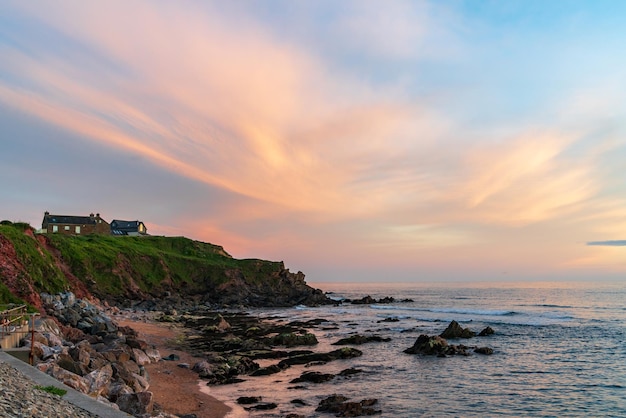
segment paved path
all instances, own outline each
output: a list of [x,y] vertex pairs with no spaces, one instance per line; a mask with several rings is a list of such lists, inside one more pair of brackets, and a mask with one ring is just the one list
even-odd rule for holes
[[4,352],[0,351],[0,362],[6,363],[16,369],[24,375],[34,381],[37,385],[46,386],[54,386],[68,392],[61,398],[66,401],[88,412],[101,418],[132,418],[132,416],[124,412],[112,408],[94,399],[67,386],[50,376],[44,373],[24,362]]

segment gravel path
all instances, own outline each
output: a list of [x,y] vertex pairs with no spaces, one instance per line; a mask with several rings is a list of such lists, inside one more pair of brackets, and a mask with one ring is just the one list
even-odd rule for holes
[[0,417],[9,418],[24,418],[28,417],[47,418],[96,418],[98,417],[68,402],[60,397],[35,388],[36,383],[8,364],[0,361]]

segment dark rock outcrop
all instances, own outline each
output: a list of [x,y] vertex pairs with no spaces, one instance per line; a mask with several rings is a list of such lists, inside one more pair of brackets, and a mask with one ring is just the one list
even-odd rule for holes
[[489,355],[493,354],[493,349],[489,347],[479,347],[474,349],[474,352],[479,353],[477,354]]
[[347,397],[340,395],[331,395],[321,401],[316,409],[317,412],[327,412],[332,413],[339,417],[352,417],[378,415],[382,413],[382,411],[371,408],[378,403],[377,399],[366,399],[359,402],[349,402]]
[[448,348],[448,344],[446,340],[439,336],[429,336],[422,333],[417,339],[413,346],[403,351],[408,354],[413,354],[436,355],[445,354]]
[[365,336],[356,334],[349,337],[343,338],[331,344],[333,345],[360,345],[371,342],[386,342],[391,341],[391,338],[382,337],[375,335],[369,336]]
[[495,334],[495,331],[490,327],[488,326],[482,330],[478,335],[482,337],[485,336],[487,336]]
[[468,328],[462,328],[458,323],[458,322],[453,320],[448,326],[440,335],[440,337],[447,339],[468,338],[473,338],[476,334]]
[[329,381],[333,379],[335,375],[327,373],[322,373],[314,371],[308,371],[301,374],[301,376],[290,381],[290,383],[301,383],[305,382],[314,383],[321,383]]

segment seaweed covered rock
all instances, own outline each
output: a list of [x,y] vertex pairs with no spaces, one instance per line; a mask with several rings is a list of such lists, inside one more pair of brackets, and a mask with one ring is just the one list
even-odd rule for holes
[[274,346],[278,345],[288,347],[303,346],[317,345],[318,341],[315,335],[311,333],[296,333],[293,332],[289,333],[282,333],[275,336],[269,339],[269,344]]
[[473,338],[476,334],[468,328],[462,328],[458,323],[458,322],[453,320],[448,326],[439,336],[446,339],[467,338]]
[[340,417],[352,417],[378,415],[382,413],[382,411],[371,408],[378,403],[378,399],[365,399],[358,402],[348,402],[348,398],[342,395],[338,395],[334,394],[326,398],[321,401],[316,409],[317,412],[328,412]]
[[333,345],[359,345],[371,342],[386,342],[391,341],[391,338],[381,337],[377,335],[365,336],[357,334],[349,337],[343,338],[332,344]]
[[403,351],[408,354],[415,354],[436,355],[445,354],[448,348],[448,344],[446,340],[440,336],[429,336],[422,333],[417,339],[413,346]]

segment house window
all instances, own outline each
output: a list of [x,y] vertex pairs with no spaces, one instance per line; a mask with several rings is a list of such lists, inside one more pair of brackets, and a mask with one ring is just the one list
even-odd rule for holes
[[80,234],[81,228],[80,226],[76,226],[75,228],[75,232],[76,234]]
[[58,227],[57,225],[53,225],[52,228],[52,232],[54,233],[58,232]]
[[64,230],[67,231],[71,230],[70,229],[70,227],[71,226],[68,225],[64,226]]

